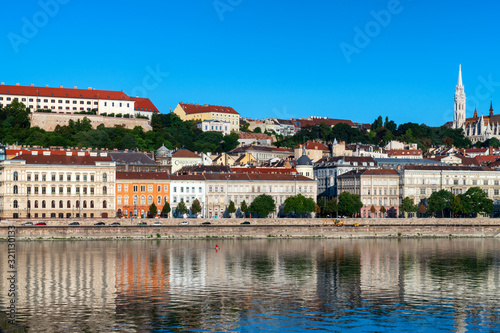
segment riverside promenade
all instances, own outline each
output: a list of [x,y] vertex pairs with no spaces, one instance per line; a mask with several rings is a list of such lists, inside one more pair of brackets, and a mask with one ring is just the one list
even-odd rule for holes
[[[240,219],[172,219],[91,219],[85,220],[77,219],[43,220],[47,226],[22,226],[28,220],[6,220],[0,221],[0,239],[7,240],[8,236],[8,230],[14,227],[17,240],[72,240],[127,239],[189,239],[212,238],[249,238],[375,238],[462,237],[477,237],[500,238],[500,219],[481,218],[467,219],[408,218],[394,219],[339,219],[344,222],[343,226],[334,226],[334,219]],[[80,222],[79,226],[68,226],[72,222]],[[152,222],[160,222],[161,226],[152,226]],[[34,219],[29,221],[35,224],[42,221]],[[104,222],[106,225],[93,225],[98,222]],[[178,225],[184,221],[188,221],[188,225]],[[111,226],[115,222],[119,222],[120,226]],[[251,224],[240,224],[245,221]],[[148,225],[137,225],[142,222]],[[211,224],[201,224],[208,221]]]

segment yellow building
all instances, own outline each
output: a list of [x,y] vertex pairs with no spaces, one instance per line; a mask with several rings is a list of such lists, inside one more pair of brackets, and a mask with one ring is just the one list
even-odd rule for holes
[[228,123],[230,124],[230,130],[238,133],[239,129],[240,115],[232,108],[223,106],[191,104],[187,103],[179,103],[174,110],[174,113],[180,117],[184,121],[190,120],[194,120],[198,122],[206,120],[216,120]]

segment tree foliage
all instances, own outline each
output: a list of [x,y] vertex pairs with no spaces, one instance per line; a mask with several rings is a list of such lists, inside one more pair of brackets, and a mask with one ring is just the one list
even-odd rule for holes
[[202,209],[200,202],[198,199],[196,199],[192,202],[191,209],[190,207],[191,214],[197,214],[201,213]]
[[149,206],[149,210],[148,215],[150,217],[156,217],[158,210],[158,209],[154,202]]
[[176,208],[177,214],[183,215],[186,214],[188,210],[184,202],[185,201],[180,201],[177,206],[177,210]]
[[253,212],[257,213],[260,217],[267,217],[271,212],[275,211],[276,207],[276,205],[274,200],[271,195],[264,194],[260,194],[262,195],[257,196],[252,202],[249,208],[250,211]]
[[301,214],[308,213],[312,213],[315,209],[316,204],[313,198],[306,198],[301,193],[297,195],[288,197],[285,201],[283,210],[287,214],[293,212]]
[[465,194],[460,195],[464,213],[469,214],[490,214],[493,210],[493,200],[488,198],[488,195],[479,187],[470,187]]
[[161,212],[163,217],[167,217],[171,210],[170,204],[167,202],[163,205],[162,212]]
[[339,198],[338,208],[341,213],[348,216],[352,216],[360,211],[360,210],[363,206],[363,205],[360,199],[359,195],[348,193],[350,192],[344,192],[340,193]]
[[413,199],[408,197],[404,197],[401,203],[401,211],[405,213],[417,212],[417,207],[414,203]]
[[227,210],[229,214],[232,214],[236,212],[236,208],[234,202],[231,200],[228,206]]

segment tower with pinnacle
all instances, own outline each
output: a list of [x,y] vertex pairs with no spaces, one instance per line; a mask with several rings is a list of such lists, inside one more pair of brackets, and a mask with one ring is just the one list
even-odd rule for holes
[[459,70],[458,81],[455,94],[454,101],[454,111],[453,128],[462,128],[465,122],[466,118],[466,96],[464,91],[464,87],[462,83],[462,78],[461,65],[459,65]]

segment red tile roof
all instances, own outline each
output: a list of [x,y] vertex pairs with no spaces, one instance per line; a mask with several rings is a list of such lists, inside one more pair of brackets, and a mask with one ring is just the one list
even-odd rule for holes
[[146,98],[132,97],[130,98],[135,101],[134,108],[136,111],[149,112],[159,113],[158,109],[155,106],[150,100]]
[[92,89],[79,89],[63,88],[26,86],[0,85],[0,94],[21,95],[37,96],[46,97],[61,97],[93,99],[123,100],[128,100],[132,101],[133,99],[121,91],[94,90]]
[[50,149],[52,150],[46,149],[35,149],[26,148],[22,149],[6,149],[6,155],[9,156],[17,156],[22,154],[31,155],[32,155],[32,152],[36,152],[39,155],[43,155],[44,152],[50,152],[51,155],[62,155],[66,156],[68,152],[70,152],[74,155],[77,155],[79,153],[84,153],[85,155],[89,155],[89,151],[85,150],[60,150]]
[[238,114],[239,116],[239,113],[235,111],[232,107],[209,105],[206,104],[204,105],[185,103],[179,103],[179,104],[182,108],[186,114],[209,113],[213,112],[215,113],[219,113]]
[[352,127],[355,127],[355,124],[350,120],[337,119],[325,118],[310,118],[308,119],[292,119],[294,125],[297,125],[302,128],[309,125],[312,126],[318,126],[322,123],[324,123],[329,126],[332,127],[340,123],[344,123],[347,124]]
[[[315,142],[310,140],[305,143],[305,145],[307,150],[323,150],[327,151],[329,150],[327,146],[321,143]],[[304,144],[300,144],[296,146],[295,149],[302,148]]]
[[398,173],[396,170],[392,169],[368,169],[363,172],[363,175],[398,175]]
[[386,154],[387,153],[389,157],[394,156],[409,156],[422,155],[422,150],[420,149],[390,149],[386,150]]
[[180,149],[173,153],[172,156],[174,158],[201,158],[198,155],[186,149]]
[[142,179],[149,180],[169,180],[170,178],[168,173],[164,172],[116,172],[116,179],[118,180],[123,179],[144,180]]
[[271,140],[271,144],[273,142],[272,137],[266,134],[260,133],[255,133],[239,132],[238,135],[239,135],[239,139],[247,139],[266,140]]
[[476,161],[481,164],[485,164],[489,162],[494,162],[500,159],[500,156],[496,155],[480,155],[475,157]]
[[97,162],[102,161],[107,161],[112,162],[110,155],[104,156],[72,156],[50,155],[23,155],[25,154],[14,157],[13,159],[18,160],[22,160],[26,161],[26,164],[32,164],[55,165],[93,165]]
[[296,174],[297,170],[294,168],[282,168],[262,167],[264,168],[258,167],[253,168],[237,167],[231,167],[231,171],[238,173],[268,173],[273,174],[277,173],[282,174]]

